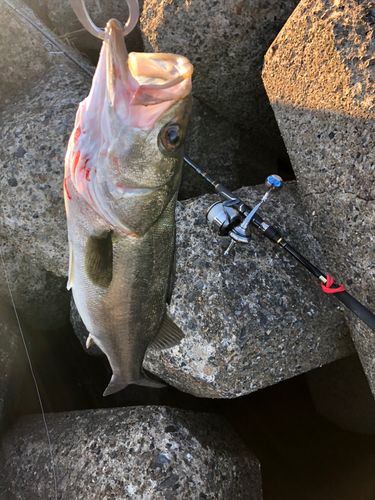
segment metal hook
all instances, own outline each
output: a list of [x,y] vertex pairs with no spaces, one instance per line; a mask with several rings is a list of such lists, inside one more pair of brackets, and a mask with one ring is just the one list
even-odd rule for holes
[[[70,4],[82,25],[86,28],[86,30],[94,36],[104,41],[104,37],[105,31],[99,28],[94,24],[89,15],[86,8],[83,0],[69,0]],[[139,7],[138,0],[126,0],[129,10],[129,18],[123,29],[123,36],[125,36],[131,32],[136,25],[138,21],[139,15]]]

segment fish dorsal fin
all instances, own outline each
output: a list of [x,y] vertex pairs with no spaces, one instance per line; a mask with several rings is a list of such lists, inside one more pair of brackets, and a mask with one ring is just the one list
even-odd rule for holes
[[173,321],[167,314],[165,314],[162,325],[156,337],[151,345],[159,349],[163,349],[175,346],[183,339],[185,335],[182,331]]
[[73,246],[71,242],[69,240],[69,266],[68,277],[67,290],[69,290],[72,288],[74,280],[74,259]]
[[91,235],[87,241],[84,258],[84,267],[86,275],[93,284],[103,288],[108,288],[111,284],[113,273],[113,251],[111,231],[107,231],[98,236]]

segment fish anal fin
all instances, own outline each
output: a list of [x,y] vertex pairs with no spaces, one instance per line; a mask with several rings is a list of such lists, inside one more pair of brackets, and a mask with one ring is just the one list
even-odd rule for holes
[[155,339],[151,344],[151,346],[161,349],[169,348],[178,345],[185,335],[180,328],[179,328],[167,314],[165,314],[161,327]]
[[90,346],[95,345],[96,345],[94,340],[92,336],[91,335],[90,333],[88,337],[87,338],[86,343],[86,347],[88,350]]
[[74,259],[73,246],[71,242],[69,240],[69,268],[68,275],[67,290],[69,290],[72,288],[74,280]]
[[84,266],[85,272],[88,278],[93,284],[107,289],[111,283],[113,275],[113,256],[112,233],[111,231],[107,231],[98,236],[94,235],[89,237],[86,246],[84,258]]

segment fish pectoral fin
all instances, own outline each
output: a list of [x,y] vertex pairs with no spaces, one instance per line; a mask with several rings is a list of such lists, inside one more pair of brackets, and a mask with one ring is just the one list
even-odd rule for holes
[[169,348],[178,345],[185,335],[180,328],[179,328],[166,313],[161,327],[156,337],[152,343],[151,342],[151,346],[161,349]]
[[90,333],[88,337],[87,338],[86,343],[86,347],[88,350],[91,345],[96,345],[94,340],[92,336],[91,335]]
[[111,231],[107,231],[98,236],[93,235],[89,237],[86,246],[84,258],[84,266],[85,272],[88,278],[93,284],[107,289],[111,283],[113,275],[113,256],[112,233]]
[[74,279],[74,259],[73,246],[71,242],[69,240],[69,268],[68,275],[67,290],[69,290],[72,288]]

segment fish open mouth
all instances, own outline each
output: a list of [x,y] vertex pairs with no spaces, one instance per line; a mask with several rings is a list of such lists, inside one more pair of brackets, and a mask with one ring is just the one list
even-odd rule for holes
[[134,96],[131,105],[141,104],[145,105],[156,104],[162,102],[180,99],[188,95],[191,89],[191,82],[190,77],[193,72],[193,67],[187,58],[175,54],[157,53],[130,53],[128,57],[128,64],[129,70],[132,76],[138,83],[139,87]]

